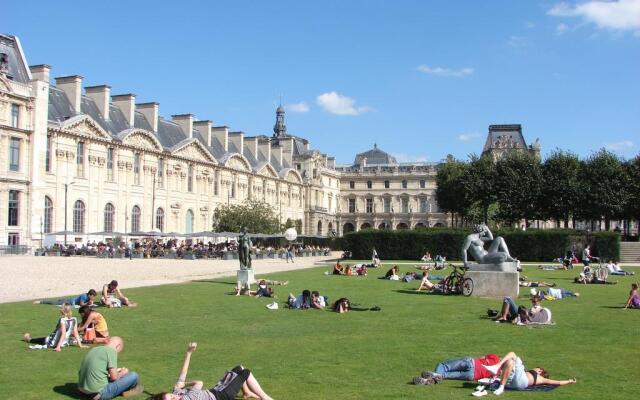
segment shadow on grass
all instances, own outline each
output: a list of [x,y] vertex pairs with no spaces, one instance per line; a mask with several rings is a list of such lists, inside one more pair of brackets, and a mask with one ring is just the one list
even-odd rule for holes
[[200,280],[195,280],[192,282],[201,283],[211,283],[215,284],[232,285],[236,285],[236,282],[227,281],[223,281],[208,279],[204,279]]
[[87,399],[82,393],[80,393],[77,387],[78,384],[75,382],[71,383],[71,382],[63,385],[55,386],[53,387],[53,391],[59,394],[64,395],[70,398],[77,399]]
[[416,291],[414,288],[413,290],[409,289],[397,289],[399,290],[394,290],[395,292],[405,294],[424,295],[441,295],[441,294],[425,291]]

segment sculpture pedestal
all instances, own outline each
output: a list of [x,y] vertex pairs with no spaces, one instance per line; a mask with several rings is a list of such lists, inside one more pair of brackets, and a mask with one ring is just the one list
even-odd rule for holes
[[238,270],[237,273],[237,283],[239,288],[244,288],[256,282],[255,280],[254,271],[253,269],[249,269],[245,270]]
[[469,271],[485,271],[508,272],[517,272],[517,266],[515,262],[502,262],[504,263],[490,264],[474,264],[472,263],[468,264]]
[[465,277],[471,278],[474,284],[471,296],[478,297],[493,297],[498,298],[509,297],[516,299],[519,293],[519,272],[513,272],[490,271],[474,270],[471,269],[465,272]]

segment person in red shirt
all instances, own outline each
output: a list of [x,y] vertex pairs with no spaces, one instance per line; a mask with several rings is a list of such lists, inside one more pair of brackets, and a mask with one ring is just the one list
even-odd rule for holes
[[429,371],[423,371],[420,377],[414,377],[413,383],[425,385],[438,383],[444,379],[449,379],[469,381],[476,381],[483,378],[489,378],[497,375],[484,367],[500,363],[500,357],[495,354],[488,354],[479,358],[465,357],[444,361],[436,365],[435,372]]

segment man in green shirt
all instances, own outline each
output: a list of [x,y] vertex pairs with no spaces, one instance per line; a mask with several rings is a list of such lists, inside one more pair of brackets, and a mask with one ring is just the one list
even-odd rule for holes
[[106,345],[93,348],[87,353],[82,362],[78,373],[79,377],[78,390],[92,400],[109,400],[121,394],[125,397],[140,394],[143,390],[142,386],[138,384],[138,377],[137,373],[130,371],[126,368],[118,368],[117,363],[118,353],[122,351],[124,347],[123,340],[119,337],[111,337]]

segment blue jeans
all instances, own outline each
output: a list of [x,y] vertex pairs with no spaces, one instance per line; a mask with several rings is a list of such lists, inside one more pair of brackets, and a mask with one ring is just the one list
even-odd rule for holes
[[435,372],[443,376],[444,379],[454,379],[459,380],[472,381],[474,377],[474,360],[468,356],[464,358],[454,359],[441,362],[435,368]]
[[100,392],[101,400],[110,400],[116,397],[121,394],[125,391],[132,388],[137,385],[138,381],[138,376],[136,372],[129,372],[118,380],[111,382],[104,388]]
[[509,308],[509,312],[507,318],[507,319],[512,320],[516,318],[518,314],[518,307],[513,300],[509,297],[505,297],[504,299],[504,303],[508,304]]

